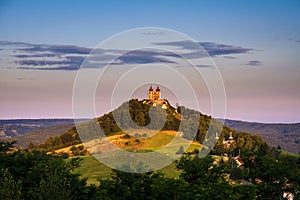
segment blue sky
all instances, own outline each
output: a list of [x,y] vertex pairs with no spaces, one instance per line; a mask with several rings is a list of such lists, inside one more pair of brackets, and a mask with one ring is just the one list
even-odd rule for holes
[[154,26],[170,28],[183,32],[197,40],[212,40],[218,42],[233,42],[248,45],[258,45],[264,38],[281,39],[299,39],[299,9],[300,5],[299,1],[239,1],[235,0],[227,1],[119,1],[90,1],[86,2],[81,0],[69,1],[61,1],[57,0],[51,1],[4,1],[1,1],[1,25],[3,28],[1,32],[1,37],[5,40],[11,41],[19,40],[25,42],[40,43],[90,45],[91,47],[112,35],[124,30],[140,27],[149,26]]
[[[72,45],[72,49],[90,49],[111,36],[125,30],[142,27],[160,27],[173,29],[187,35],[202,44],[214,44],[205,50],[219,50],[224,44],[231,50],[239,48],[236,52],[212,55],[223,76],[227,97],[227,117],[251,121],[274,122],[299,122],[300,96],[298,89],[300,77],[300,60],[299,56],[300,48],[300,1],[290,1],[171,1],[68,1],[64,0],[44,1],[8,1],[2,0],[0,6],[0,49],[4,49],[0,54],[0,90],[2,94],[0,98],[0,118],[32,118],[55,117],[72,117],[72,89],[77,68],[57,70],[40,70],[44,63],[38,62],[32,57],[28,66],[21,58],[16,58],[25,52],[19,52],[20,45],[14,42],[21,42],[29,47],[46,44],[57,57],[57,47],[64,45]],[[58,55],[67,59],[68,68],[82,62],[69,57],[68,51]],[[48,56],[44,58],[48,63],[56,58]],[[201,109],[209,115],[209,109]],[[99,113],[106,112],[104,107]],[[52,97],[46,98],[50,92]],[[69,46],[64,51],[71,50]],[[10,45],[4,45],[4,41]]]

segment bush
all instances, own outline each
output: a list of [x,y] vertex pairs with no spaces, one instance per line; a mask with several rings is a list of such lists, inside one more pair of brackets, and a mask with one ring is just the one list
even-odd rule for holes
[[148,137],[147,133],[143,133],[142,136],[143,137]]
[[125,142],[125,145],[128,146],[130,145],[130,142]]
[[126,134],[121,138],[126,139],[130,139],[132,137],[128,134]]
[[137,133],[136,132],[134,136],[139,138],[140,136],[141,138],[141,134]]
[[80,151],[84,150],[84,146],[83,145],[79,145],[81,146],[78,146],[78,148]]
[[140,140],[138,139],[135,140],[136,143],[140,143]]
[[69,158],[69,154],[65,152],[62,152],[57,155],[61,157],[64,159],[65,159]]

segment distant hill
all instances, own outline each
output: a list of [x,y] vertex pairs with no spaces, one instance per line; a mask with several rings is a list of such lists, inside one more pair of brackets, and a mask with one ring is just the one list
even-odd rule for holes
[[226,120],[225,125],[229,127],[238,131],[248,132],[252,134],[255,134],[260,135],[263,140],[267,141],[268,145],[276,147],[279,146],[283,149],[292,152],[299,153],[300,151],[300,123],[288,124],[282,124],[278,123],[274,124],[259,123],[255,122],[249,122],[234,120]]
[[25,148],[29,146],[27,145],[31,142],[35,144],[39,144],[43,142],[49,137],[53,137],[61,135],[66,132],[74,126],[74,124],[72,123],[65,123],[67,124],[62,124],[50,126],[49,127],[39,128],[28,133],[24,135],[17,136],[10,139],[10,140],[14,140],[18,142],[16,144],[17,146],[18,147],[23,147]]
[[52,126],[63,124],[70,124],[74,123],[74,119],[15,119],[13,120],[0,120],[0,139],[3,138],[11,138],[13,137],[25,135],[35,130]]

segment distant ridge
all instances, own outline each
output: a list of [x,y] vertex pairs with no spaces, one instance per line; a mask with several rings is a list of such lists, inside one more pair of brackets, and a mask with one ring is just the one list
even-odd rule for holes
[[28,133],[24,135],[17,136],[10,139],[10,140],[14,140],[17,141],[16,146],[22,148],[27,148],[30,143],[38,144],[43,142],[49,137],[53,137],[61,135],[66,132],[74,126],[74,124],[72,123],[65,123],[67,124],[62,124],[44,127],[43,128],[39,128]]
[[229,127],[238,131],[248,132],[254,134],[260,135],[263,140],[267,141],[268,145],[276,147],[279,146],[283,149],[291,152],[298,153],[300,152],[300,123],[293,123],[289,124],[279,123],[267,123],[249,122],[236,120],[232,120],[226,119],[224,124]]
[[[75,120],[71,119],[67,119],[51,118],[49,119],[16,119],[0,120],[0,139],[7,138],[11,138],[13,137],[25,135],[31,133],[31,132],[39,129],[57,125],[64,124],[73,124]],[[86,119],[80,119],[80,121],[86,121]]]

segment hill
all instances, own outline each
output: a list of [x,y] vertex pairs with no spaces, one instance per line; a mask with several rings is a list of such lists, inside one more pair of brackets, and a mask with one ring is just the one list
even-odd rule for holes
[[30,143],[39,144],[43,142],[49,137],[54,137],[59,136],[66,132],[74,126],[74,123],[62,123],[64,124],[55,125],[47,127],[39,128],[32,131],[24,135],[17,136],[10,139],[10,140],[14,140],[17,141],[16,146],[19,147],[27,148]]
[[[72,128],[74,121],[73,119],[17,119],[15,120],[0,120],[0,139],[13,140],[17,140],[17,147],[27,147],[30,142],[37,144],[45,142],[48,137],[55,137],[67,132],[68,130]],[[300,149],[300,123],[288,124],[271,124],[267,123],[247,122],[243,121],[233,120],[226,119],[225,124],[227,127],[238,131],[251,133],[253,135],[258,135],[271,146],[278,147],[278,146],[282,149],[290,152],[299,153]],[[112,117],[112,115],[108,113],[107,116],[102,118],[102,120],[108,120],[107,117]],[[178,115],[174,117],[179,120]],[[86,119],[82,119],[82,121],[86,121]],[[102,127],[105,127],[104,123]],[[118,127],[114,127],[115,129]]]
[[[122,148],[129,149],[139,148],[141,150],[152,150],[146,148],[156,137],[148,137],[152,140],[145,140],[141,137],[145,131],[140,131],[139,127],[144,127],[149,132],[146,132],[147,137],[152,135],[147,135],[152,131],[157,132],[156,127],[161,125],[160,133],[164,133],[170,140],[176,137],[185,141],[193,141],[204,145],[205,149],[209,145],[215,143],[215,133],[219,130],[219,138],[212,152],[216,154],[230,153],[237,154],[237,152],[245,150],[257,152],[266,152],[269,148],[267,144],[258,136],[243,132],[238,132],[226,126],[208,116],[197,111],[186,108],[182,106],[175,108],[168,104],[168,108],[163,111],[161,106],[155,106],[148,102],[133,99],[121,105],[115,110],[91,121],[81,123],[78,127],[74,127],[64,134],[60,136],[48,138],[45,143],[31,147],[44,149],[47,151],[51,151],[80,143],[80,139],[89,144],[93,143],[99,136],[99,124],[105,136],[115,136],[110,138],[118,138],[113,141]],[[229,137],[231,131],[234,140],[229,147],[225,147],[224,143]],[[123,134],[128,134],[127,138],[120,138],[119,135]],[[84,131],[84,136],[78,134],[77,130]],[[153,109],[151,119],[149,115],[150,109]],[[123,117],[127,115],[129,110],[130,119]],[[214,133],[207,137],[208,132]],[[180,136],[175,135],[179,130]],[[162,145],[169,143],[166,140]],[[165,120],[165,124],[159,124]],[[180,126],[183,122],[184,128]],[[119,120],[118,125],[115,119]],[[156,140],[156,145],[160,142]],[[106,146],[102,144],[102,149]],[[176,146],[177,149],[181,146]],[[161,114],[165,112],[165,115]]]
[[63,124],[70,124],[74,123],[74,119],[15,119],[13,120],[0,120],[0,139],[7,138],[11,138],[13,137],[25,135],[35,130],[48,127]]
[[258,135],[270,145],[275,147],[279,146],[281,149],[296,153],[300,153],[300,123],[290,124],[270,124],[253,122],[249,122],[233,120],[227,120],[226,118],[225,125],[227,126],[238,131],[247,132]]

